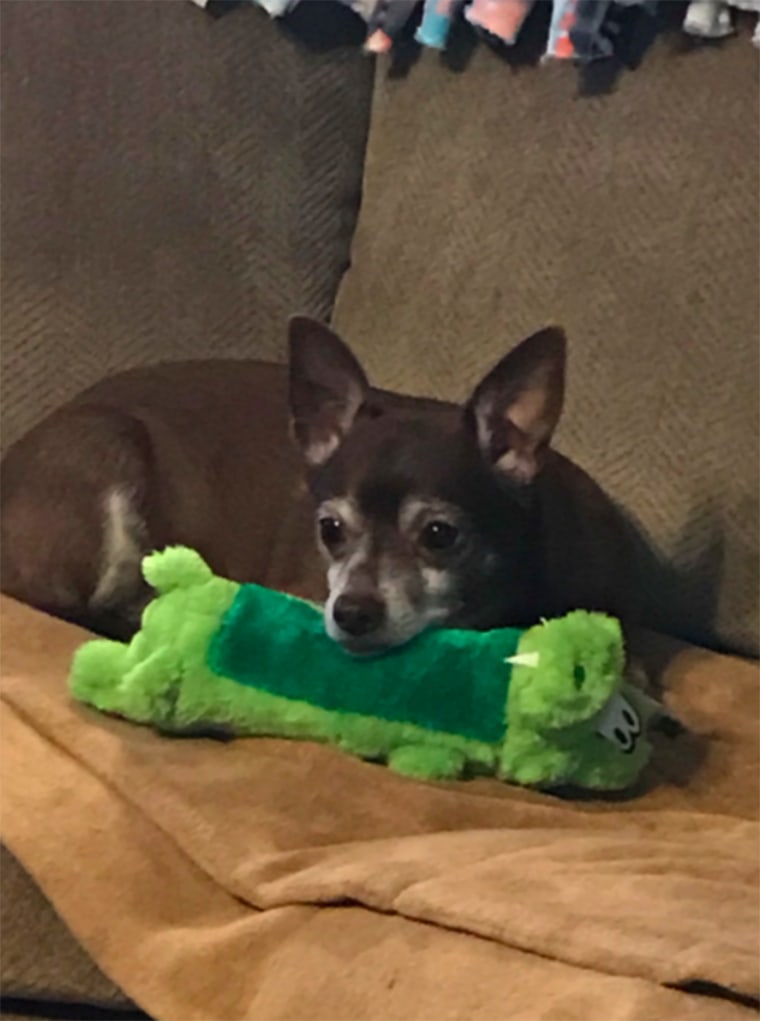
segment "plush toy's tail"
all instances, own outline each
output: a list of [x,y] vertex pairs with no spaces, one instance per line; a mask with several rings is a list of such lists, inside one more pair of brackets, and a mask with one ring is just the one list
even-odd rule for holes
[[196,551],[183,546],[174,546],[149,554],[142,561],[142,571],[145,579],[160,595],[179,588],[185,588],[204,583],[212,579],[213,575],[210,568]]

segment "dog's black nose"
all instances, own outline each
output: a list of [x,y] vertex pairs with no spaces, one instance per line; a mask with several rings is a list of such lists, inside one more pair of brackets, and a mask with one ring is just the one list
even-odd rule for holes
[[384,604],[374,596],[345,594],[338,597],[333,608],[333,617],[335,622],[342,631],[353,637],[361,637],[376,631],[383,622],[385,611]]

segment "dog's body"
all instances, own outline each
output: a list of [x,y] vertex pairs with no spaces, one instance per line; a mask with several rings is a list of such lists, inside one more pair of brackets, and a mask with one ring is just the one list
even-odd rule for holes
[[[325,326],[300,318],[291,321],[291,370],[254,362],[211,361],[158,366],[109,378],[48,418],[10,450],[2,465],[2,590],[24,602],[120,638],[134,630],[148,594],[140,575],[140,557],[150,549],[181,543],[198,549],[215,571],[241,581],[262,581],[318,600],[326,595],[327,631],[355,653],[400,643],[428,625],[492,626],[527,623],[577,607],[606,610],[631,621],[633,588],[625,527],[607,498],[582,470],[548,447],[562,404],[565,343],[559,330],[545,330],[520,345],[484,379],[465,408],[371,389],[353,355]],[[317,547],[328,562],[328,591]]]

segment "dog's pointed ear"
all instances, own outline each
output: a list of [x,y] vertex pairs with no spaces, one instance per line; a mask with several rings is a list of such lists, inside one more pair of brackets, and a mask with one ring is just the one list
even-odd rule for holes
[[563,329],[551,326],[531,335],[505,356],[478,385],[465,408],[466,425],[476,437],[483,454],[496,471],[519,482],[532,482],[540,468],[563,407],[566,357],[566,338]]
[[324,324],[305,316],[293,316],[289,322],[289,401],[293,434],[309,465],[316,466],[325,463],[337,448],[351,427],[367,395],[369,385],[363,369],[346,344]]

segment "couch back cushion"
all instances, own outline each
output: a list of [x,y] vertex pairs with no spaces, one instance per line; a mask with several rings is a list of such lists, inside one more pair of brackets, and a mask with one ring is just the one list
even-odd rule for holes
[[339,293],[336,320],[379,384],[459,399],[512,344],[549,321],[563,323],[570,337],[569,392],[557,446],[588,469],[637,521],[651,551],[644,569],[651,624],[689,639],[748,652],[758,648],[758,56],[744,33],[723,47],[679,55],[663,44],[605,98],[577,99],[575,69],[563,65],[513,71],[493,53],[480,46],[465,73],[454,74],[427,52],[405,79],[389,78],[383,66],[377,72],[361,209],[350,270]]
[[5,447],[44,413],[109,372],[150,362],[208,356],[283,357],[286,317],[298,309],[328,315],[347,257],[358,204],[373,71],[355,45],[319,50],[320,39],[295,40],[254,5],[243,5],[216,20],[189,3],[103,1],[98,3],[2,3],[2,313],[2,439]]

